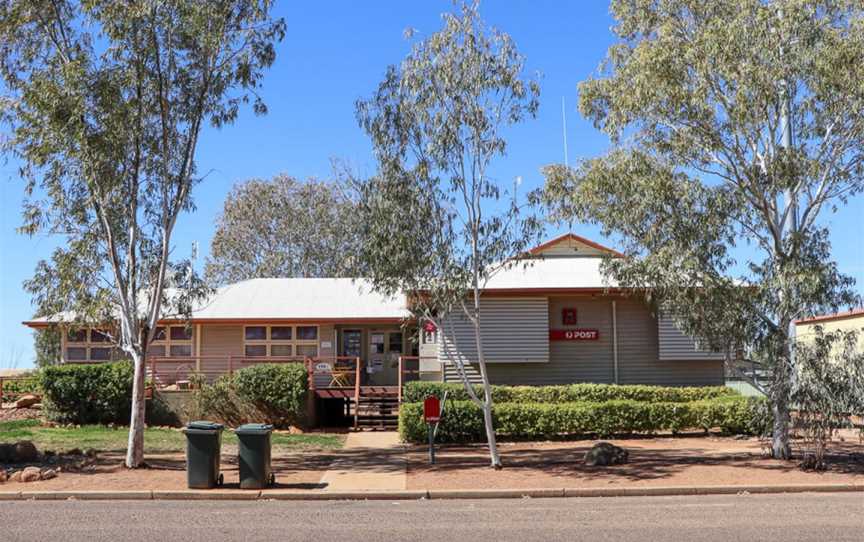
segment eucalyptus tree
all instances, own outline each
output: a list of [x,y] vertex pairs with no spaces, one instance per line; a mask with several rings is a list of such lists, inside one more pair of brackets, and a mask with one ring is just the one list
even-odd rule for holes
[[471,387],[463,360],[457,356],[452,360],[472,400],[482,409],[493,467],[501,467],[492,420],[492,400],[483,347],[481,296],[489,278],[539,237],[540,224],[527,205],[517,200],[516,185],[504,186],[489,174],[493,161],[507,152],[504,129],[535,115],[538,108],[539,84],[523,76],[524,59],[508,34],[487,27],[481,19],[477,3],[461,3],[457,13],[443,14],[443,29],[414,44],[410,53],[398,66],[390,66],[373,97],[357,102],[358,121],[371,138],[378,165],[377,176],[361,184],[360,198],[363,241],[360,246],[363,270],[378,290],[387,293],[411,292],[412,310],[419,321],[432,323],[441,331],[456,318],[466,318],[473,326],[477,365],[484,390],[481,398]]
[[252,179],[236,185],[225,201],[223,211],[218,219],[205,272],[209,284],[222,284],[260,277],[342,277],[352,269],[359,231],[356,223],[357,209],[352,190],[341,182],[311,179],[303,181],[281,174],[270,180]]
[[[257,94],[263,72],[275,59],[274,43],[284,36],[284,22],[270,18],[270,0],[216,0],[198,3],[176,0],[127,2],[100,0],[81,2],[57,0],[0,0],[0,67],[5,84],[2,114],[10,129],[2,150],[20,164],[20,173],[28,186],[22,231],[32,235],[40,232],[61,235],[65,242],[48,261],[40,262],[28,286],[40,307],[66,311],[83,324],[117,322],[116,344],[133,360],[135,371],[126,466],[139,467],[143,459],[145,356],[167,298],[166,283],[188,292],[200,286],[183,266],[171,263],[172,236],[179,214],[193,209],[192,189],[201,179],[194,160],[202,128],[207,121],[217,127],[235,120],[242,105],[251,101],[256,114],[267,110]],[[186,313],[188,296],[177,294],[171,309]]]
[[648,1],[614,0],[611,5],[617,39],[598,74],[579,84],[579,107],[582,114],[612,138],[612,146],[605,155],[581,162],[576,168],[546,167],[548,197],[558,217],[596,222],[622,242],[627,257],[608,261],[604,269],[623,285],[638,288],[675,315],[682,329],[725,351],[731,363],[739,351],[761,364],[770,375],[767,391],[774,417],[772,455],[789,459],[790,400],[794,373],[794,322],[797,318],[857,303],[852,279],[840,273],[832,258],[825,216],[864,189],[864,9],[860,2],[848,0],[721,0],[706,2],[687,0]]

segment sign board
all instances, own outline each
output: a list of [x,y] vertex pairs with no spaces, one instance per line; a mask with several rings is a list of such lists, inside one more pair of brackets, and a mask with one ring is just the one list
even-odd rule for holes
[[328,349],[332,348],[332,342],[330,341],[321,341],[320,345],[322,349]]
[[562,330],[550,329],[549,334],[549,341],[593,341],[599,339],[599,330],[595,329],[574,329]]
[[577,325],[577,308],[562,308],[562,322],[564,326],[572,326]]
[[437,423],[440,419],[440,400],[435,396],[428,396],[424,401],[424,419],[426,423]]
[[333,368],[331,364],[326,362],[318,362],[314,367],[315,371],[318,372],[331,372]]

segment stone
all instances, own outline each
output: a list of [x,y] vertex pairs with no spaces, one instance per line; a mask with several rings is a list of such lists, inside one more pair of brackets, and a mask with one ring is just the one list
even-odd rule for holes
[[57,477],[58,475],[57,471],[53,469],[46,469],[42,471],[40,476],[42,480],[47,480],[52,479]]
[[30,441],[18,441],[13,446],[12,456],[10,462],[17,463],[24,463],[36,461],[39,457],[39,453],[35,445]]
[[73,456],[78,456],[83,455],[83,453],[81,449],[77,448],[74,448],[69,450],[64,454],[67,455]]
[[89,458],[96,458],[98,453],[96,449],[92,448],[87,448],[89,449],[84,450],[84,455],[85,455]]
[[26,467],[21,473],[20,481],[26,483],[38,481],[41,479],[41,473],[39,467]]
[[14,453],[14,444],[10,443],[0,443],[0,462],[5,463],[12,462],[12,458]]
[[628,451],[620,447],[607,442],[598,442],[585,454],[584,463],[587,466],[605,466],[623,464],[628,462],[629,455]]
[[17,471],[9,475],[8,481],[11,482],[17,482],[15,483],[21,482],[21,479],[22,471]]
[[16,400],[14,404],[16,409],[28,408],[32,406],[41,402],[41,400],[38,396],[30,394],[22,396]]
[[0,483],[6,482],[8,478],[7,470],[0,468]]

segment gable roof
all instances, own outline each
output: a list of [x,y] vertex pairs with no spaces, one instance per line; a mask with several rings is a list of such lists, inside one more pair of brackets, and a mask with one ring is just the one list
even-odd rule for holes
[[569,232],[535,247],[529,250],[529,254],[533,256],[594,256],[609,255],[617,257],[623,257],[623,254],[615,250],[570,232]]

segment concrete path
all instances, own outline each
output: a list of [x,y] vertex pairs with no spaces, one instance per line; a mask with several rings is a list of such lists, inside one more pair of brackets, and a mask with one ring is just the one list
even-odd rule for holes
[[358,490],[404,490],[406,486],[406,463],[404,446],[399,441],[397,432],[375,432],[369,431],[349,433],[343,448],[339,453],[340,457],[332,463],[321,479],[321,483],[326,485],[325,490],[335,491]]

